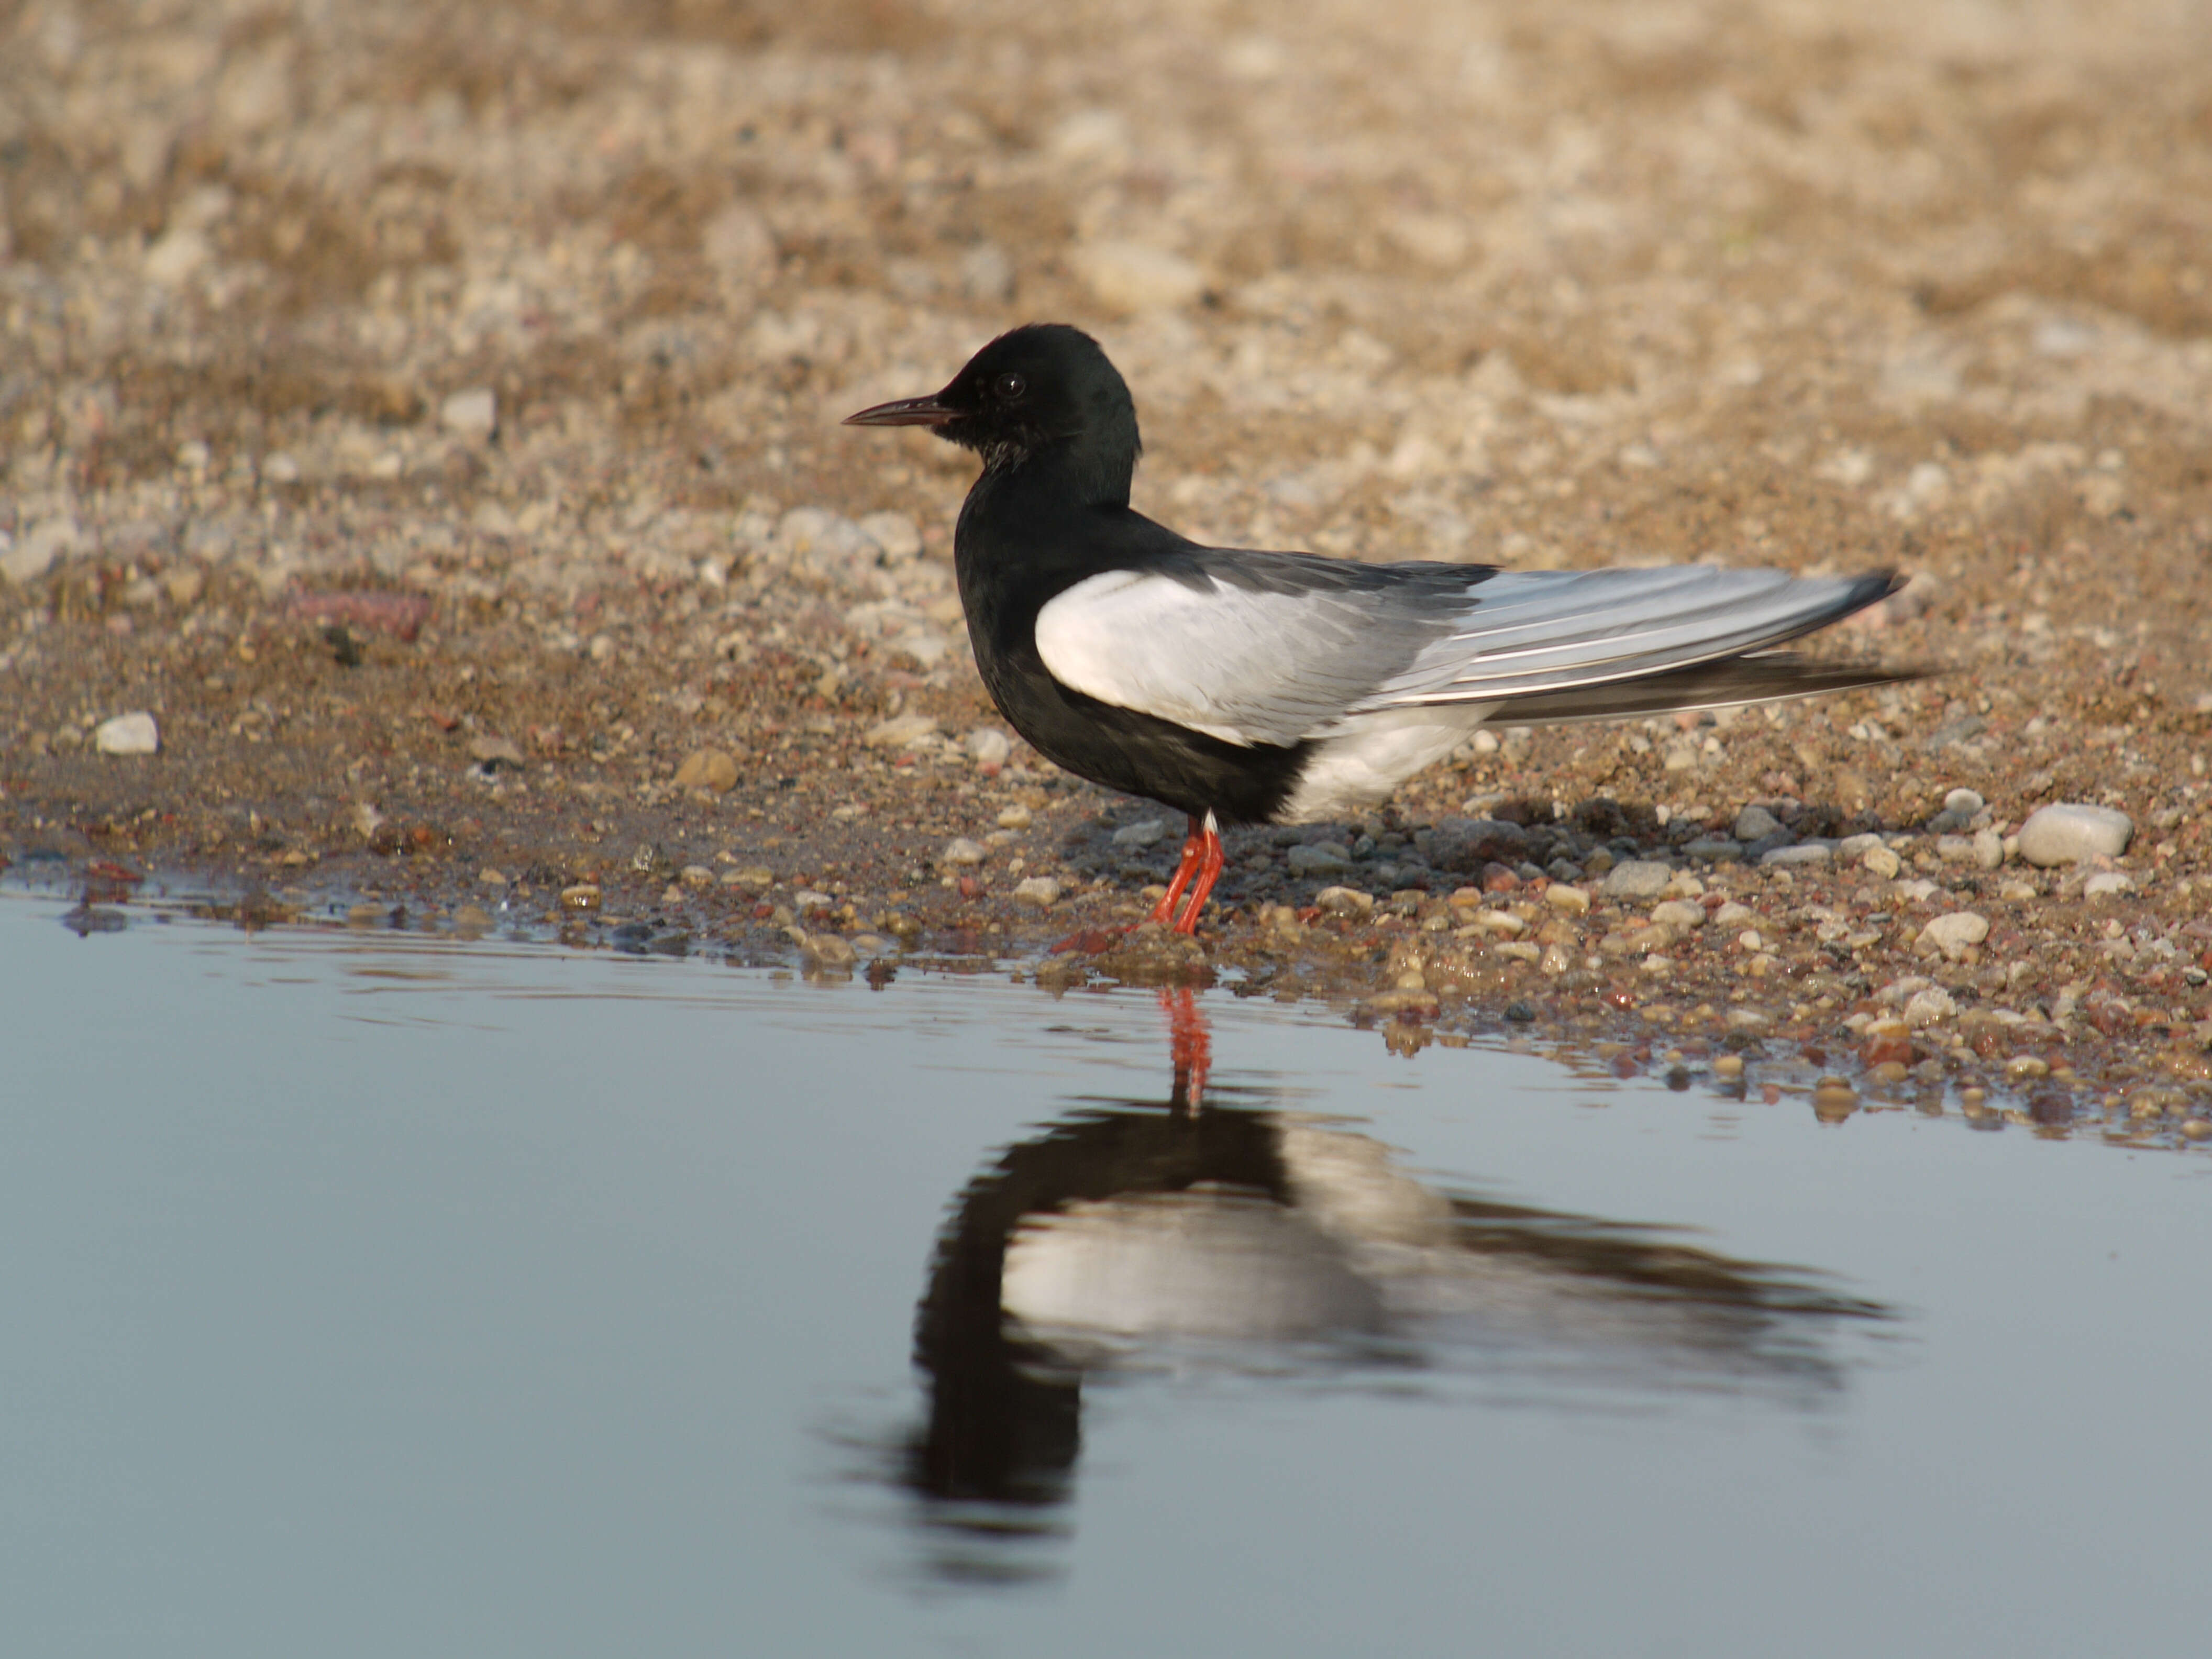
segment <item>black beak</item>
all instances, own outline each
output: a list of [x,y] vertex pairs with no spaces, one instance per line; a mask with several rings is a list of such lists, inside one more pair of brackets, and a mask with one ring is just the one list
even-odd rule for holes
[[943,402],[941,393],[890,401],[868,408],[845,417],[842,423],[849,426],[939,426],[960,417],[961,412]]

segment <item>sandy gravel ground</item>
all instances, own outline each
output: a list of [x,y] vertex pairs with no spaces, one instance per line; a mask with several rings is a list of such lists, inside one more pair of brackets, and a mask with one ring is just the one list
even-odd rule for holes
[[[1605,1064],[1811,1097],[1828,1115],[1906,1103],[2147,1139],[2212,1133],[2212,13],[2191,3],[954,3],[954,0],[291,4],[27,0],[0,16],[0,848],[115,902],[140,872],[224,896],[246,918],[343,915],[362,925],[525,927],[836,973],[1011,961],[1049,982],[1224,976],[1249,992],[1333,997],[1407,1048],[1504,1024],[1586,1048]],[[1371,558],[1433,556],[1534,567],[1706,559],[1828,572],[1896,565],[1914,584],[1836,645],[1950,671],[1908,688],[1711,720],[1496,734],[1414,783],[1371,822],[1243,835],[1200,945],[1115,935],[1169,866],[1177,827],[1007,744],[968,661],[948,561],[966,459],[922,434],[841,431],[850,409],[936,386],[985,337],[1036,317],[1091,327],[1131,378],[1149,441],[1138,505],[1199,537]],[[2049,802],[2120,808],[2133,830],[2120,855],[2042,868],[2010,838]]]

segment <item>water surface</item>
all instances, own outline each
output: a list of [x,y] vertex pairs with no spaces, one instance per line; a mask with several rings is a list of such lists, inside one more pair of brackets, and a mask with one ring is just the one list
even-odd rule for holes
[[2048,1139],[1897,1110],[1822,1125],[1801,1095],[1769,1105],[1579,1073],[1539,1054],[1480,1048],[1398,1056],[1328,1012],[1207,994],[1214,1080],[1200,1111],[1172,1107],[1168,1021],[1150,992],[1048,994],[998,974],[820,984],[710,963],[356,930],[240,932],[118,908],[118,930],[64,931],[64,899],[0,897],[0,997],[9,1036],[0,1155],[0,1597],[13,1650],[44,1654],[1346,1654],[2195,1653],[2212,1620],[2203,1559],[2212,1316],[2212,1157]]

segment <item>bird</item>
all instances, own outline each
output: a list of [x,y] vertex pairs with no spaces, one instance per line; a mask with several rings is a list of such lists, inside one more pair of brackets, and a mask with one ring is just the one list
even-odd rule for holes
[[1917,672],[1812,661],[1774,649],[1884,599],[1905,584],[1893,570],[1827,579],[1711,565],[1533,571],[1454,562],[1377,562],[1196,544],[1130,506],[1142,442],[1127,383],[1094,337],[1067,324],[1035,322],[985,344],[939,392],[878,404],[845,417],[850,427],[921,426],[979,456],[981,468],[960,510],[953,544],[957,582],[980,675],[998,710],[1036,750],[1067,772],[1183,812],[1188,826],[1176,872],[1150,919],[1190,935],[1225,862],[1220,826],[1334,821],[1386,799],[1405,779],[1448,756],[1484,724],[1528,726],[1729,706],[1891,682]]

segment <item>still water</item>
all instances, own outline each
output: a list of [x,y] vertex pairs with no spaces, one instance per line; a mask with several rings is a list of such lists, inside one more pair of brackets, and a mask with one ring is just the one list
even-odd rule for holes
[[997,975],[820,984],[695,961],[337,929],[243,933],[129,906],[112,931],[65,931],[64,897],[0,896],[0,1618],[8,1651],[32,1655],[1896,1655],[2199,1654],[2212,1630],[2212,1156],[2047,1139],[1893,1110],[1822,1125],[1800,1095],[1765,1106],[1483,1047],[1399,1057],[1326,1010],[1204,995],[1214,1070],[1200,1110],[1173,1106],[1169,1019],[1151,992],[1048,994]]

